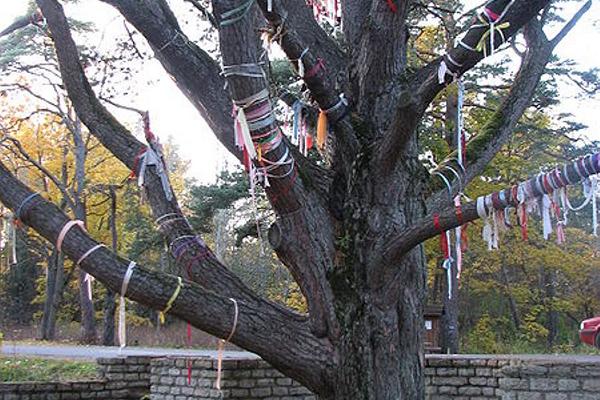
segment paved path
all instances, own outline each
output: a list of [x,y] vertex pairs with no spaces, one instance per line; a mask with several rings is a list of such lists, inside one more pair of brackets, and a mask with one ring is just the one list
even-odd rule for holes
[[487,355],[465,354],[451,355],[434,354],[430,355],[426,355],[426,358],[459,359],[467,359],[478,360],[483,359],[506,360],[515,360],[527,362],[546,361],[569,363],[589,363],[600,364],[600,356],[594,355],[559,354],[526,354],[504,355]]
[[[188,356],[217,358],[217,351],[213,350],[198,350],[178,349],[162,348],[128,347],[120,351],[119,347],[94,346],[58,345],[28,344],[24,344],[5,341],[0,348],[0,354],[7,355],[34,356],[40,357],[92,359],[107,357],[130,356]],[[254,359],[259,357],[255,354],[243,351],[224,351],[224,358],[235,358]]]

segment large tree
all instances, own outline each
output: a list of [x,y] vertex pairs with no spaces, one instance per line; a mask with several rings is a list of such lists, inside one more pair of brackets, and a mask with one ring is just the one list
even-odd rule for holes
[[[188,240],[194,233],[161,177],[155,165],[143,170],[148,201],[186,280],[139,266],[135,268],[126,296],[160,310],[172,304],[171,313],[208,332],[258,354],[282,372],[306,385],[323,399],[424,399],[422,331],[426,267],[421,242],[479,217],[475,203],[464,204],[457,213],[446,188],[421,165],[418,127],[430,104],[451,81],[477,65],[496,46],[522,32],[527,48],[511,90],[480,133],[468,143],[466,169],[452,186],[453,193],[479,175],[511,135],[515,125],[527,107],[555,47],[579,19],[590,2],[551,40],[542,29],[553,14],[551,0],[493,0],[487,3],[488,16],[503,15],[495,28],[475,19],[459,46],[448,48],[447,54],[422,65],[410,61],[413,53],[411,35],[415,15],[432,6],[434,13],[449,11],[428,2],[413,1],[345,0],[340,3],[343,24],[340,44],[314,20],[313,11],[304,1],[256,0],[212,0],[213,22],[218,30],[223,74],[218,62],[185,35],[166,0],[102,0],[116,8],[145,38],[156,56],[226,148],[241,161],[257,150],[252,170],[270,175],[265,190],[278,221],[269,229],[269,239],[280,260],[289,268],[307,300],[308,314],[299,314],[256,295],[216,258],[201,240]],[[304,156],[284,138],[279,142],[277,119],[269,117],[272,109],[258,36],[266,27],[301,74],[316,110],[324,110],[330,126],[326,144],[321,150],[322,163]],[[53,40],[65,86],[80,120],[122,162],[137,173],[140,153],[147,148],[110,114],[94,93],[85,75],[61,5],[55,0],[37,0]],[[55,242],[69,218],[56,207],[40,197],[28,198],[32,192],[0,164],[1,201],[12,210],[19,209],[22,220],[49,240]],[[80,267],[118,292],[130,262],[105,248],[88,255]],[[77,261],[98,243],[76,227],[67,233],[63,246],[65,255]],[[235,141],[232,103],[245,110],[252,139],[241,152]],[[488,211],[518,204],[511,188]],[[600,172],[597,157],[589,159],[584,175]],[[580,180],[575,163],[566,167],[572,182]],[[442,60],[450,69],[441,82],[438,76]],[[530,196],[541,196],[550,190],[535,186]],[[190,1],[201,9],[203,1]]]

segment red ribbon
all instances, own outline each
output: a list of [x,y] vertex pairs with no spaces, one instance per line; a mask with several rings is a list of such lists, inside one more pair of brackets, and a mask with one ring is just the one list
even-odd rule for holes
[[145,112],[143,118],[144,129],[146,140],[150,143],[154,141],[155,137],[150,128],[149,112]]
[[311,78],[315,76],[321,69],[325,69],[325,67],[324,62],[322,58],[318,58],[317,63],[305,74],[305,78]]
[[528,217],[525,204],[523,204],[519,207],[521,207],[521,218],[519,218],[519,221],[521,229],[522,238],[524,241],[528,241]]
[[456,211],[456,216],[458,221],[460,225],[463,225],[463,216],[462,207],[459,205],[458,205],[455,207]]
[[394,0],[387,0],[387,3],[390,9],[393,13],[397,13],[398,10],[397,5],[396,5]]
[[141,157],[147,152],[147,147],[143,147],[136,155],[134,159],[134,164],[129,178],[132,179],[136,177],[137,175],[137,171]]
[[440,247],[444,257],[444,259],[446,259],[450,258],[449,245],[446,234],[445,233],[442,229],[440,223],[440,219],[438,214],[433,215],[433,220],[435,228],[441,233],[440,238]]
[[248,152],[245,146],[244,145],[243,152],[243,164],[247,173],[248,172],[250,171],[250,160]]
[[485,8],[485,13],[488,17],[491,22],[496,22],[500,17],[501,16],[490,9],[489,8]]

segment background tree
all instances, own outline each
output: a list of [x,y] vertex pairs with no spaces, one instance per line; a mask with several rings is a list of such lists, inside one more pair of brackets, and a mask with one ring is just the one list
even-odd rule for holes
[[[592,3],[587,5],[555,38],[549,39],[542,30],[554,1],[490,1],[486,7],[510,23],[498,29],[473,25],[462,40],[466,45],[451,48],[446,57],[415,65],[407,63],[410,45],[408,23],[417,2],[399,1],[392,10],[386,2],[348,0],[342,4],[343,28],[343,49],[313,19],[313,11],[302,2],[257,1],[214,0],[212,4],[218,30],[224,78],[216,61],[186,37],[165,1],[108,0],[146,39],[158,59],[205,118],[215,134],[234,155],[243,160],[232,133],[231,101],[242,107],[249,118],[254,143],[244,145],[246,153],[260,152],[254,167],[272,173],[265,191],[278,218],[268,236],[280,260],[288,267],[306,298],[308,314],[299,314],[256,295],[229,271],[199,239],[171,248],[188,281],[137,266],[127,296],[160,310],[172,303],[171,313],[219,337],[230,337],[236,344],[259,354],[283,372],[305,384],[324,399],[423,399],[422,307],[426,290],[426,271],[421,242],[478,217],[475,203],[464,204],[458,215],[445,189],[434,181],[420,161],[418,127],[428,107],[452,79],[448,73],[440,83],[438,75],[442,59],[456,62],[452,72],[462,76],[492,50],[487,39],[492,36],[496,45],[502,42],[499,30],[509,39],[523,27],[528,49],[510,91],[480,133],[468,143],[464,185],[478,176],[510,136],[532,97],[555,47]],[[263,153],[264,138],[278,129],[276,120],[270,117],[272,106],[260,66],[262,51],[257,48],[259,29],[266,21],[289,59],[301,66],[304,83],[320,113],[319,143],[325,139],[324,117],[332,127],[322,150],[323,161],[314,163],[284,141]],[[60,4],[54,0],[37,0],[51,32],[66,89],[80,119],[100,141],[129,168],[135,170],[137,155],[145,149],[101,104],[87,80]],[[176,199],[171,197],[159,164],[145,170],[145,190],[155,218],[182,214]],[[58,208],[39,198],[28,205],[23,220],[48,239],[54,241],[68,219]],[[104,248],[85,259],[80,266],[117,291],[129,263]],[[9,188],[0,198],[11,210],[18,207],[31,191],[0,165],[0,183]],[[72,229],[63,247],[66,255],[76,260],[97,243],[81,230]],[[185,219],[178,217],[159,227],[170,243],[195,234]],[[597,155],[590,171],[598,173]],[[510,189],[502,193],[510,200]],[[150,135],[150,146],[157,146]],[[568,166],[573,177],[575,166]]]

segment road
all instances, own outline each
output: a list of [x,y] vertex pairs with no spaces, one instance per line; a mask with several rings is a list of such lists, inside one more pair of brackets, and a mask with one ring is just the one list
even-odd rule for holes
[[[57,345],[31,344],[26,344],[5,341],[0,348],[0,354],[5,355],[30,356],[54,358],[83,359],[93,360],[98,358],[126,356],[183,356],[204,357],[217,358],[217,351],[213,350],[198,350],[178,349],[162,348],[128,347],[121,350],[117,347],[95,346]],[[224,358],[232,358],[255,359],[259,357],[255,354],[243,351],[224,351]]]

